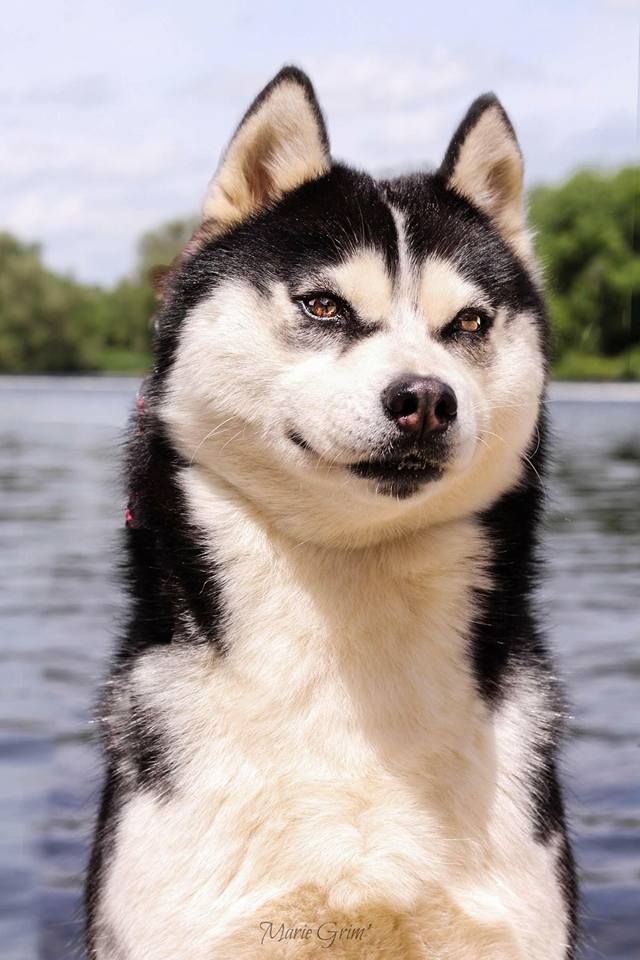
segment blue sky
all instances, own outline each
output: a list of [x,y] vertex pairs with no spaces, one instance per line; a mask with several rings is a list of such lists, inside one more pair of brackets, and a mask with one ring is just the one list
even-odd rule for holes
[[523,146],[529,183],[558,179],[582,163],[614,166],[638,157],[636,126],[640,0],[477,0],[468,3],[389,0],[329,0],[312,4],[289,0],[220,3],[216,0],[108,0],[36,0],[8,5],[3,9],[0,66],[0,226],[42,243],[48,263],[86,280],[109,282],[131,269],[137,236],[165,219],[196,211],[226,141],[247,104],[285,61],[305,67],[314,82],[327,117],[335,156],[375,171],[430,167],[439,162],[456,122],[477,93],[495,89],[511,116]]

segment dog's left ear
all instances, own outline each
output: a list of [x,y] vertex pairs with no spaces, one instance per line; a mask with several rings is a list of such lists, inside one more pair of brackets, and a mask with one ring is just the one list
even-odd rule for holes
[[471,106],[451,141],[439,172],[444,178],[448,187],[456,191],[489,216],[504,238],[520,256],[527,260],[531,255],[531,245],[527,227],[524,201],[523,160],[513,127],[499,100],[491,93],[478,98]]
[[214,220],[216,228],[225,228],[243,220],[276,202],[287,192],[329,171],[330,165],[329,143],[322,115],[311,83],[305,74],[295,67],[284,67],[259,95],[243,118],[210,185],[203,209],[204,218]]

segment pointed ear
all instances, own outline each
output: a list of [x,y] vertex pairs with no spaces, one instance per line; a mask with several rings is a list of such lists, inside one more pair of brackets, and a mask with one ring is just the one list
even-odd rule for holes
[[440,172],[449,187],[459,193],[490,217],[506,241],[526,260],[532,256],[530,238],[527,231],[524,201],[523,160],[513,127],[498,99],[491,93],[480,97],[472,104],[449,145]]
[[223,229],[241,221],[276,202],[285,194],[309,180],[322,176],[330,167],[329,143],[322,115],[311,83],[303,72],[293,67],[284,67],[259,95],[243,118],[210,185],[204,204],[203,215],[205,219],[213,219]]

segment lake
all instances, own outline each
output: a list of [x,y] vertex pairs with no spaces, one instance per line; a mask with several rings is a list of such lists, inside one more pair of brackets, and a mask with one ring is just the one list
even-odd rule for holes
[[[114,573],[124,502],[116,465],[124,426],[138,383],[130,378],[0,378],[0,651],[3,685],[0,713],[0,814],[3,848],[0,863],[0,940],[5,960],[62,960],[81,955],[81,876],[99,790],[100,773],[90,717],[93,699],[114,634],[122,597]],[[638,786],[640,687],[640,389],[636,386],[556,385],[550,410],[556,448],[546,540],[549,575],[543,591],[548,626],[573,707],[564,778],[582,876],[585,959],[627,960],[640,956],[640,793]]]

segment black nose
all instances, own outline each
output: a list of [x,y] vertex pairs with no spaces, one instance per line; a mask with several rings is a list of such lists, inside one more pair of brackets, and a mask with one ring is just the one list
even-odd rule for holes
[[438,431],[443,431],[457,416],[457,398],[452,388],[435,377],[423,377],[407,375],[395,380],[383,391],[382,402],[386,413],[397,425],[403,433],[417,437]]

